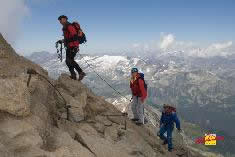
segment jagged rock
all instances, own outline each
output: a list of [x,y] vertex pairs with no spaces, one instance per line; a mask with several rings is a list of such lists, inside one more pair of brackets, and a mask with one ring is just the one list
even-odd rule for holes
[[88,148],[92,150],[91,151],[95,153],[97,157],[118,157],[122,156],[129,157],[130,155],[122,149],[119,147],[117,147],[107,140],[104,139],[98,136],[91,134],[88,133],[82,130],[78,130],[77,132],[77,136],[78,134],[80,138],[81,136],[81,141],[85,142],[85,146],[86,144]]
[[96,115],[95,120],[101,123],[105,126],[111,126],[112,124],[112,122],[108,120],[105,116],[97,116]]
[[111,127],[113,126],[109,127],[106,128],[104,133],[105,137],[105,138],[109,138],[114,141],[117,141],[118,137],[118,131],[116,127]]
[[26,122],[20,120],[16,120],[8,119],[9,120],[4,120],[4,122],[1,122],[0,127],[0,141],[4,144],[8,151],[7,154],[9,154],[15,152],[19,152],[30,149],[33,147],[39,147],[43,145],[43,142],[37,131],[33,128],[34,127]]
[[8,148],[4,145],[1,143],[0,144],[0,151],[1,157],[8,157],[13,156],[13,153],[9,152]]
[[74,97],[76,96],[82,91],[88,92],[88,89],[79,81],[73,80],[69,77],[70,76],[66,74],[62,74],[58,79],[58,87],[62,88],[63,89],[70,95]]
[[78,97],[78,94],[75,99],[74,97],[73,97],[67,94],[63,93],[63,95],[67,103],[67,105],[70,105],[71,107],[69,111],[69,119],[75,122],[77,122],[81,121],[85,119],[85,116],[84,109],[86,105],[86,94],[85,92],[81,92]]
[[[84,86],[84,85],[77,81],[71,80],[69,76],[67,75],[61,75],[61,76],[58,80],[58,84],[57,86],[63,91],[62,94],[66,101],[66,105],[71,106],[71,108],[69,111],[69,117],[71,121],[78,122],[84,120],[86,116],[84,112],[85,108],[87,104],[87,90]],[[66,116],[67,118],[67,115]]]
[[30,95],[29,90],[28,90],[26,85],[27,81],[27,76],[23,74],[18,77],[12,78],[6,78],[4,79],[0,78],[0,110],[3,111],[7,112],[16,116],[26,116],[30,114]]
[[[48,78],[47,73],[42,68],[23,58],[17,55],[11,47],[0,37],[1,53],[7,53],[8,57],[3,59],[5,61],[0,60],[0,146],[0,157],[94,157],[159,157],[168,155],[165,148],[161,146],[161,142],[153,133],[153,128],[145,126],[137,126],[125,117],[121,116],[106,116],[109,115],[121,115],[121,112],[116,109],[113,105],[107,102],[102,98],[93,94],[85,85],[78,81],[71,80],[67,74],[63,74],[59,79],[55,81]],[[67,121],[62,115],[66,115],[65,104],[57,90],[59,90],[68,105],[74,106],[70,110],[71,121]],[[28,88],[27,85],[27,78],[26,71],[29,67],[35,69],[39,74],[44,76],[33,75]],[[201,157],[201,155],[196,154],[189,157]],[[125,122],[127,122],[127,129],[123,130]],[[50,85],[45,79],[51,82]],[[172,157],[177,157],[173,153]]]
[[[78,142],[72,138],[71,137],[68,133],[59,130],[59,129],[55,129],[51,132],[53,133],[49,139],[51,141],[47,141],[49,142],[48,148],[47,149],[51,150],[53,152],[58,152],[62,153],[61,156],[81,156],[90,157],[94,157],[94,153],[93,155],[88,149],[83,146]],[[63,152],[61,148],[64,148],[64,150]],[[68,150],[69,150],[69,152],[65,151]]]

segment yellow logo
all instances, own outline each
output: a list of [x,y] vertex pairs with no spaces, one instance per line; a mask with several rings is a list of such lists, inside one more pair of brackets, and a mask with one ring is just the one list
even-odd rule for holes
[[205,145],[216,145],[216,134],[205,134]]

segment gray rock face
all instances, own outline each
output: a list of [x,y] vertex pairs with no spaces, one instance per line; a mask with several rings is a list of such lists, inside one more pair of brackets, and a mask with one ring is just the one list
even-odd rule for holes
[[21,75],[21,76],[13,78],[6,79],[2,78],[0,78],[0,85],[1,83],[0,90],[0,107],[1,111],[3,111],[7,112],[16,116],[26,116],[30,114],[30,94],[28,88],[27,90],[26,81],[27,83],[26,75]]

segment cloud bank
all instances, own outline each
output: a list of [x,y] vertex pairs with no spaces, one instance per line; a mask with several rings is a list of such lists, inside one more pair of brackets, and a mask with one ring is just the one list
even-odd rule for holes
[[163,50],[167,50],[168,47],[172,45],[175,41],[175,36],[173,34],[169,34],[165,35],[163,34],[162,33],[161,38],[159,45],[159,48]]
[[21,23],[25,16],[26,16],[29,14],[29,10],[27,6],[26,5],[25,0],[3,0],[2,2],[1,0],[0,11],[0,32],[9,43],[14,44],[20,34],[20,31]]
[[235,54],[235,46],[233,42],[234,41],[227,41],[215,43],[210,43],[212,44],[205,45],[202,43],[196,43],[189,41],[178,41],[174,35],[174,34],[169,33],[167,34],[161,33],[159,41],[153,41],[148,43],[142,44],[140,44],[136,43],[131,46],[137,51],[144,52],[148,51],[160,54],[171,52],[175,52],[177,51],[184,52],[182,53],[186,56],[203,57],[223,56],[225,57],[230,55]]

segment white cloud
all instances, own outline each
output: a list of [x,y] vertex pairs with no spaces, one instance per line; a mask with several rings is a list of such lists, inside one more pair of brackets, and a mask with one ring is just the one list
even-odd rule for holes
[[168,50],[166,49],[170,47],[168,46],[170,46],[174,43],[175,39],[175,36],[172,34],[168,34],[166,35],[162,34],[159,46],[160,46],[160,49],[165,50],[163,51]]
[[190,56],[205,57],[222,56],[226,57],[232,54],[235,54],[235,48],[232,41],[227,41],[229,42],[213,43],[207,46],[203,47],[198,46],[197,48],[192,48],[187,51],[188,54],[186,54]]
[[233,42],[231,41],[212,43],[208,45],[201,44],[189,41],[178,41],[174,35],[175,34],[164,34],[162,33],[160,37],[160,41],[156,41],[147,43],[141,44],[136,43],[133,47],[137,49],[135,50],[140,50],[140,52],[145,52],[146,48],[151,51],[156,53],[160,53],[162,55],[163,53],[174,52],[178,51],[183,52],[185,56],[207,57],[218,56],[227,56],[233,54],[235,54],[235,46]]
[[29,14],[29,10],[27,6],[26,5],[25,0],[3,0],[1,1],[0,10],[0,33],[5,37],[7,41],[13,44],[20,34],[20,25],[24,17],[28,15]]
[[141,44],[135,43],[131,46],[134,48],[138,48],[140,45]]
[[210,50],[221,50],[231,47],[233,43],[232,41],[228,41],[230,42],[218,43],[212,44],[207,48]]

